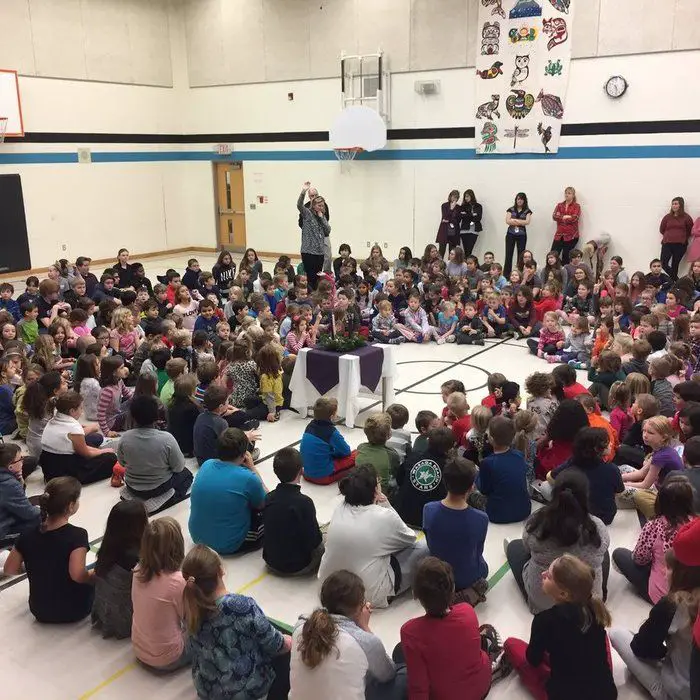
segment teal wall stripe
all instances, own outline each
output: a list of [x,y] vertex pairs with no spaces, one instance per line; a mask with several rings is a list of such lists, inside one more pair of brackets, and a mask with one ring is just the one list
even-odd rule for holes
[[[473,148],[388,149],[359,155],[359,160],[442,160],[446,161],[541,160],[606,160],[629,159],[677,159],[700,158],[700,144],[694,145],[667,145],[562,147],[557,154],[548,155],[531,153],[510,155],[504,154],[477,155]],[[231,155],[221,156],[211,151],[92,151],[92,163],[219,161],[251,161],[286,162],[331,161],[336,158],[331,150],[281,150],[259,151],[234,150]],[[19,153],[0,152],[0,165],[53,164],[78,163],[77,149],[75,152]]]

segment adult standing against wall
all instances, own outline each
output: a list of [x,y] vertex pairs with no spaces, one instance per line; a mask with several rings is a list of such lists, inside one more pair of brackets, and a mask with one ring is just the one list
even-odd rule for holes
[[460,222],[462,209],[459,204],[459,198],[460,194],[458,190],[452,190],[449,194],[447,201],[441,205],[441,221],[436,238],[436,242],[439,246],[439,258],[443,259],[449,243],[449,250],[451,250],[458,244],[459,240]]
[[566,187],[565,192],[565,199],[556,205],[553,214],[553,220],[557,222],[557,227],[554,236],[554,240],[551,249],[559,253],[563,265],[569,264],[569,253],[577,245],[579,238],[579,223],[581,212],[581,208],[576,199],[576,190],[572,187]]
[[326,245],[326,238],[330,235],[331,228],[326,215],[327,209],[325,199],[317,194],[309,201],[310,207],[305,207],[304,202],[307,192],[311,192],[311,184],[307,180],[304,184],[297,201],[297,208],[301,215],[302,225],[301,255],[309,286],[312,290],[316,289],[318,282],[318,276],[323,270]]
[[532,213],[528,206],[528,201],[526,193],[520,192],[515,197],[514,205],[507,210],[505,220],[508,227],[506,237],[505,263],[503,273],[507,280],[512,270],[512,265],[514,250],[517,245],[517,253],[519,257],[524,251],[527,243],[527,226],[530,224]]
[[662,241],[660,258],[665,272],[675,281],[678,277],[678,270],[680,262],[684,255],[693,226],[693,220],[685,211],[685,203],[684,198],[679,196],[672,199],[670,212],[663,217],[660,226],[660,233],[662,237]]
[[471,254],[478,238],[478,234],[483,230],[482,223],[483,207],[478,202],[472,189],[467,189],[464,193],[461,208],[460,233],[460,238],[465,258]]

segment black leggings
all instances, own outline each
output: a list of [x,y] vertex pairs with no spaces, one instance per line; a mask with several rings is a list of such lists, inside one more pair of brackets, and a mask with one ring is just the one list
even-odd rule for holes
[[648,588],[651,569],[651,565],[639,565],[634,562],[632,551],[624,548],[618,548],[613,551],[612,558],[620,572],[632,585],[638,595],[648,602],[651,603],[648,593]]
[[456,239],[450,238],[447,243],[441,243],[443,242],[438,243],[439,255],[440,259],[444,259],[445,253],[448,247],[450,252],[458,245],[459,241]]
[[505,262],[503,272],[504,278],[509,279],[512,268],[514,250],[517,245],[517,254],[519,258],[525,250],[527,242],[527,235],[517,236],[506,234]]
[[462,248],[463,248],[465,257],[471,255],[478,239],[478,234],[470,232],[461,232],[460,237]]
[[308,285],[311,290],[315,290],[318,283],[318,274],[323,270],[324,254],[319,255],[304,253],[302,251],[301,256],[305,273],[307,277]]
[[662,243],[660,258],[664,271],[674,280],[678,280],[678,271],[681,260],[685,254],[686,250],[686,243]]
[[578,238],[577,238],[570,241],[554,240],[552,244],[551,250],[559,253],[563,265],[569,264],[570,260],[570,251],[578,244]]

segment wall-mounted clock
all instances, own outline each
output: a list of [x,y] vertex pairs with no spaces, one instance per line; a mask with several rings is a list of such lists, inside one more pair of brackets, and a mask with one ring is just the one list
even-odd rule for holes
[[624,77],[617,75],[609,78],[604,85],[604,89],[609,98],[618,99],[624,95],[628,88],[628,83]]

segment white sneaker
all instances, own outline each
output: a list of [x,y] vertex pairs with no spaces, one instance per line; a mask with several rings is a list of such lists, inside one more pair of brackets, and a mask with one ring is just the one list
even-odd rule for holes
[[11,550],[7,549],[8,550],[0,550],[0,580],[4,577],[3,571],[5,563],[9,557]]
[[436,341],[438,345],[446,344],[444,343],[446,342],[445,338],[440,338]]

